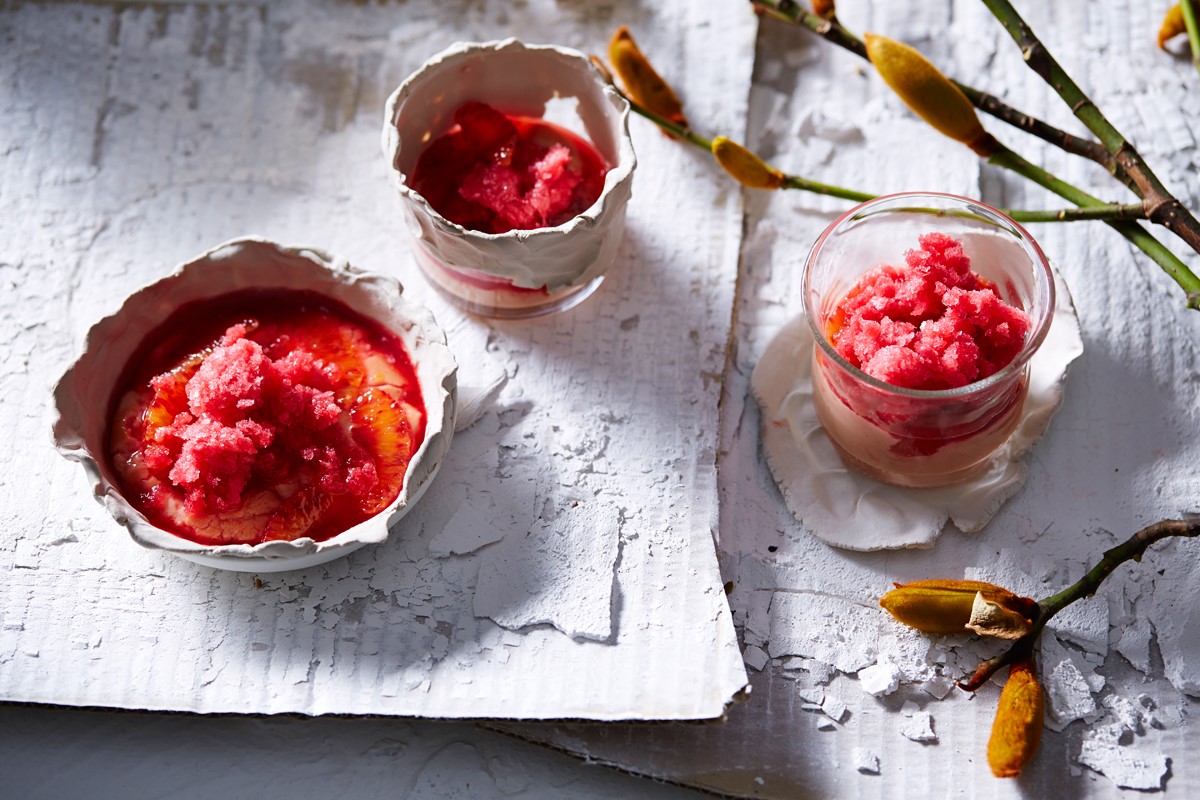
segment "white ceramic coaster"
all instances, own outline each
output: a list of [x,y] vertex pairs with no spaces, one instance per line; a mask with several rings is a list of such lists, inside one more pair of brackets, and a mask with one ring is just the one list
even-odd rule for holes
[[1048,337],[1031,361],[1030,385],[1019,427],[982,475],[966,483],[931,489],[908,489],[880,483],[846,467],[819,422],[812,401],[811,363],[812,337],[804,315],[791,319],[772,339],[752,373],[751,388],[762,410],[764,449],[769,467],[790,511],[803,526],[829,545],[862,551],[911,547],[930,547],[949,519],[964,532],[979,531],[1024,482],[1028,470],[1022,456],[1042,437],[1062,401],[1069,365],[1084,352],[1079,323],[1069,291],[1060,277],[1056,276],[1058,303]]

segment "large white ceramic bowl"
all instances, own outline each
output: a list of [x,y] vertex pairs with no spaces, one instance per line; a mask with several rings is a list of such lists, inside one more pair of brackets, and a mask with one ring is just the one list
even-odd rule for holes
[[[57,415],[53,430],[54,444],[64,457],[82,463],[92,482],[95,496],[140,545],[166,551],[208,566],[241,571],[270,572],[306,568],[346,555],[363,546],[386,540],[390,525],[407,512],[429,486],[446,455],[454,430],[457,365],[430,311],[403,298],[403,288],[395,279],[354,269],[346,261],[312,248],[284,246],[255,237],[225,242],[181,266],[175,273],[131,295],[116,313],[96,323],[88,333],[83,353],[58,382],[54,393]],[[215,546],[203,546],[155,526],[124,497],[107,455],[112,400],[128,362],[151,331],[183,305],[248,289],[304,290],[324,295],[379,323],[400,338],[415,368],[427,416],[425,438],[410,462],[399,497],[383,511],[326,541],[298,540]]]

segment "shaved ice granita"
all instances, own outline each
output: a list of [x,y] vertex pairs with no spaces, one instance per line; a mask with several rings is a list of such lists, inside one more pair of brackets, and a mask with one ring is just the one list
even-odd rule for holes
[[459,43],[433,57],[398,87],[387,102],[382,145],[400,195],[405,222],[413,240],[415,261],[432,286],[446,299],[469,313],[496,318],[526,318],[568,309],[583,301],[601,284],[619,246],[636,163],[628,130],[628,106],[583,54],[559,47],[527,45],[512,39],[485,43]]
[[847,212],[819,237],[806,263],[804,286],[806,307],[813,336],[813,402],[819,419],[846,465],[884,482],[911,487],[944,486],[966,481],[982,473],[1019,425],[1029,380],[1029,362],[1048,331],[1054,306],[1053,278],[1042,251],[1017,223],[978,201],[938,194],[903,194],[876,199]]
[[323,542],[386,509],[400,493],[409,462],[425,436],[426,412],[414,369],[402,342],[381,325],[328,298],[309,292],[286,290],[249,290],[185,306],[147,337],[117,385],[109,430],[109,459],[126,498],[157,527],[202,545],[252,544],[308,538]]
[[563,128],[538,118],[503,113],[484,103],[470,100],[454,112],[454,127],[432,141],[418,158],[411,180],[412,188],[426,198],[432,207],[448,220],[471,230],[492,234],[557,226],[591,206],[600,195],[608,165],[591,144]]

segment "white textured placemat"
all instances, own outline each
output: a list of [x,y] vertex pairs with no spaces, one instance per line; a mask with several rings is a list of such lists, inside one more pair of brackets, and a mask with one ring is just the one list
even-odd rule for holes
[[[746,680],[715,557],[717,403],[734,290],[743,205],[739,191],[713,177],[712,161],[643,126],[635,135],[640,164],[619,262],[598,294],[570,313],[526,323],[492,324],[465,317],[440,302],[414,268],[378,144],[385,97],[422,60],[458,39],[522,38],[602,53],[617,22],[607,10],[545,1],[460,5],[415,1],[403,4],[30,4],[4,12],[5,56],[0,63],[0,152],[5,174],[0,194],[0,342],[0,523],[0,700],[217,712],[363,713],[454,717],[695,718],[718,716]],[[258,576],[218,572],[137,547],[89,496],[82,470],[53,453],[45,410],[52,382],[73,357],[87,328],[134,290],[212,244],[246,233],[321,246],[367,270],[397,273],[411,295],[433,308],[459,361],[471,426],[458,434],[436,482],[385,543],[308,571]],[[723,11],[676,0],[622,14],[658,61],[673,64],[696,115],[736,133],[744,124],[755,27],[753,18],[727,24]]]
[[784,325],[766,347],[751,376],[751,389],[762,411],[762,436],[766,459],[789,510],[813,535],[830,545],[859,551],[931,546],[948,520],[966,533],[981,530],[1001,506],[1023,485],[1027,473],[1026,454],[1042,437],[1061,404],[1069,367],[1084,351],[1078,321],[1066,284],[1056,275],[1058,303],[1048,335],[1030,363],[1029,388],[1017,429],[991,460],[986,472],[969,481],[949,487],[914,489],[883,484],[846,466],[819,420],[812,402],[812,334],[805,315],[795,317]]

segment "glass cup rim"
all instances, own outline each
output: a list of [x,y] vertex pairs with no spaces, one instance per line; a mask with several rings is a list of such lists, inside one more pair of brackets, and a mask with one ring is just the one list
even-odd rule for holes
[[[823,354],[856,380],[882,392],[921,400],[946,400],[961,399],[1006,382],[1019,375],[1045,339],[1053,320],[1056,303],[1055,276],[1041,247],[1023,226],[996,208],[976,199],[944,192],[922,191],[918,192],[900,192],[879,196],[850,208],[828,225],[813,244],[805,261],[802,286],[807,323],[814,340]],[[951,201],[970,206],[984,218],[993,217],[992,222],[1011,230],[1030,255],[1035,274],[1042,278],[1039,284],[1045,296],[1045,309],[1019,352],[1007,366],[987,378],[954,389],[923,390],[894,386],[870,375],[846,361],[828,340],[815,319],[811,286],[811,272],[822,247],[833,232],[849,219],[876,205],[907,198],[931,198],[941,201]]]

